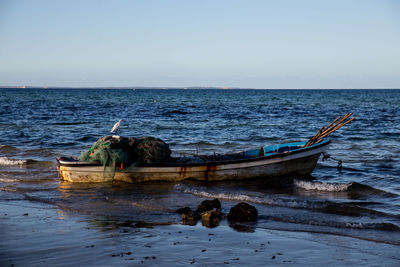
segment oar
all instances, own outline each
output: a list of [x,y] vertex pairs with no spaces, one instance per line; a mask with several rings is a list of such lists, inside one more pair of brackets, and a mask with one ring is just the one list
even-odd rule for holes
[[317,143],[323,139],[324,138],[328,136],[335,131],[347,124],[354,120],[356,118],[351,118],[350,120],[346,121],[346,122],[339,125],[335,128],[329,132],[323,135],[319,136],[316,143]]
[[353,113],[348,113],[343,116],[344,117],[340,116],[337,118],[326,127],[323,127],[312,137],[309,140],[304,146],[305,147],[315,144],[321,141],[335,131],[347,124],[355,119],[356,118],[352,118],[346,121],[349,117],[353,115]]
[[333,129],[338,125],[340,124],[353,114],[354,113],[349,113],[347,114],[340,119],[334,124],[334,123],[336,120],[332,123],[331,123],[329,127],[327,127],[327,131],[326,129],[322,134],[324,134],[331,130],[332,129]]

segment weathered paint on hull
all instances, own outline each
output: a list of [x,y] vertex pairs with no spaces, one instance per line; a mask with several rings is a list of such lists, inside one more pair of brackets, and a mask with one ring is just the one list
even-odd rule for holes
[[189,179],[204,181],[237,180],[255,178],[266,178],[295,175],[298,176],[309,176],[314,169],[321,153],[326,150],[326,146],[317,149],[275,158],[267,158],[259,160],[233,163],[200,165],[196,166],[139,167],[133,167],[121,170],[117,167],[113,176],[112,173],[104,172],[103,166],[89,166],[83,167],[67,166],[59,165],[59,171],[63,180],[71,182],[94,182],[121,181],[132,183],[155,181],[179,181]]

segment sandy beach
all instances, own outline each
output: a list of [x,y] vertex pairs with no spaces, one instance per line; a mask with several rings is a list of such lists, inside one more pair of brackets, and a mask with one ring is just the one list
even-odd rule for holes
[[185,266],[189,265],[214,266],[228,265],[233,266],[255,266],[278,265],[319,266],[323,264],[331,266],[355,265],[372,266],[398,266],[400,259],[397,246],[332,235],[298,232],[280,231],[256,228],[254,232],[239,232],[228,226],[226,221],[216,228],[206,228],[199,223],[195,226],[175,224],[156,225],[152,226],[135,224],[129,225],[106,218],[91,217],[63,211],[51,205],[18,200],[1,203],[2,209],[0,220],[1,227],[0,266],[70,266],[74,265],[97,266],[133,266],[137,265],[152,266]]

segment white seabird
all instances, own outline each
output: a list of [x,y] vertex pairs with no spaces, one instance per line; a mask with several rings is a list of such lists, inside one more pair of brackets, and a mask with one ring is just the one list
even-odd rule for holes
[[120,119],[113,127],[110,132],[113,133],[117,133],[120,127],[120,126],[122,119]]

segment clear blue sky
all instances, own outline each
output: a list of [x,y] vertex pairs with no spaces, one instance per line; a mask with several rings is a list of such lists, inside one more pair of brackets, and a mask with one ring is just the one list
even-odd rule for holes
[[334,0],[330,1],[292,0],[271,1],[265,0],[204,0],[200,1],[180,0],[104,1],[44,0],[40,1],[0,0],[0,85],[69,86],[163,86],[167,87],[206,86],[266,88],[400,88],[400,0]]

